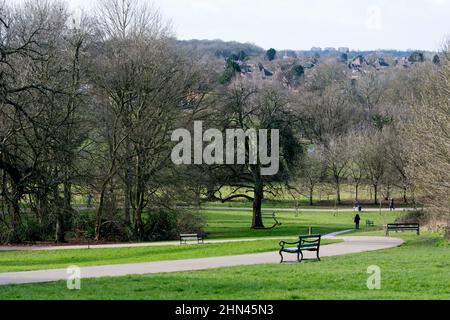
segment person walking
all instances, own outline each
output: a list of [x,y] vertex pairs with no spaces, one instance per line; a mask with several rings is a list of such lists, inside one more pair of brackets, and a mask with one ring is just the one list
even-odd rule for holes
[[356,230],[359,230],[360,228],[360,224],[361,218],[359,214],[357,214],[354,219],[355,225]]
[[390,207],[390,211],[395,211],[395,202],[393,198],[392,198],[390,202],[390,206],[388,207]]

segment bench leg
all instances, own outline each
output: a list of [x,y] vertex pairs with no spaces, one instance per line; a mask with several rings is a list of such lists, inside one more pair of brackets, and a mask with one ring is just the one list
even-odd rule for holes
[[283,251],[279,251],[279,253],[281,257],[281,263],[280,261],[281,265],[284,261],[284,258],[282,252]]
[[317,250],[317,257],[318,261],[321,261],[319,254],[319,250]]
[[299,263],[300,263],[302,262],[304,257],[302,251],[299,251],[297,257]]

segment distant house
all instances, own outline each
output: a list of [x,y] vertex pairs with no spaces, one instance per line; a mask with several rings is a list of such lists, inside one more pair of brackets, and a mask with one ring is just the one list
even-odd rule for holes
[[347,47],[341,47],[337,50],[341,53],[349,53],[350,51],[351,50]]
[[386,69],[387,68],[391,66],[386,62],[385,62],[384,58],[380,57],[379,56],[372,64],[372,66],[378,70],[382,69]]
[[363,66],[367,64],[366,60],[365,59],[362,55],[358,55],[357,57],[353,59],[351,63],[349,64],[349,68],[352,69],[360,70]]
[[251,73],[252,71],[252,67],[248,64],[245,62],[239,61],[238,64],[242,73],[246,74],[247,73]]
[[265,78],[269,78],[273,77],[274,73],[265,68],[263,68],[263,75]]
[[322,50],[322,48],[320,47],[312,47],[311,50],[311,52],[321,52]]
[[402,67],[405,68],[409,68],[412,64],[408,59],[408,58],[403,57],[399,60],[397,60],[397,65]]

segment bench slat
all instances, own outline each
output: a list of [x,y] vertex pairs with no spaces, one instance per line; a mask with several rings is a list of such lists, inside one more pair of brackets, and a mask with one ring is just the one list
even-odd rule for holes
[[202,244],[204,240],[204,239],[202,235],[200,234],[180,234],[180,244],[183,244],[183,241],[186,245],[187,243],[187,241],[198,241],[199,245],[201,241]]
[[420,224],[414,223],[400,223],[394,224],[396,223],[392,224],[387,224],[385,228],[386,228],[386,235],[389,235],[389,232],[392,231],[417,231],[417,234],[420,235]]

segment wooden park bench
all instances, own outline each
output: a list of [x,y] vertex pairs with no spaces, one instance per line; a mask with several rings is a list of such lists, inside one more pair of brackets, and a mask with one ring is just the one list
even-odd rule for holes
[[366,226],[369,227],[374,227],[375,226],[374,221],[368,220],[366,220]]
[[[321,261],[320,260],[319,254],[321,239],[322,235],[310,235],[306,236],[300,236],[298,242],[292,243],[282,241],[279,245],[281,246],[279,253],[281,257],[281,263],[285,262],[284,261],[283,253],[297,254],[297,258],[298,262],[303,262],[304,258],[303,252],[305,251],[316,252],[317,256],[317,260]],[[286,247],[288,246],[292,246],[295,245],[295,247]]]
[[418,236],[419,234],[420,236],[420,224],[416,223],[395,223],[391,224],[387,224],[385,228],[386,230],[386,235],[388,236],[391,231],[396,231],[394,232],[402,231],[400,232],[409,231],[416,231]]
[[180,234],[180,245],[187,244],[189,240],[190,241],[197,241],[198,244],[203,244],[204,242],[204,240],[203,235],[199,234]]

